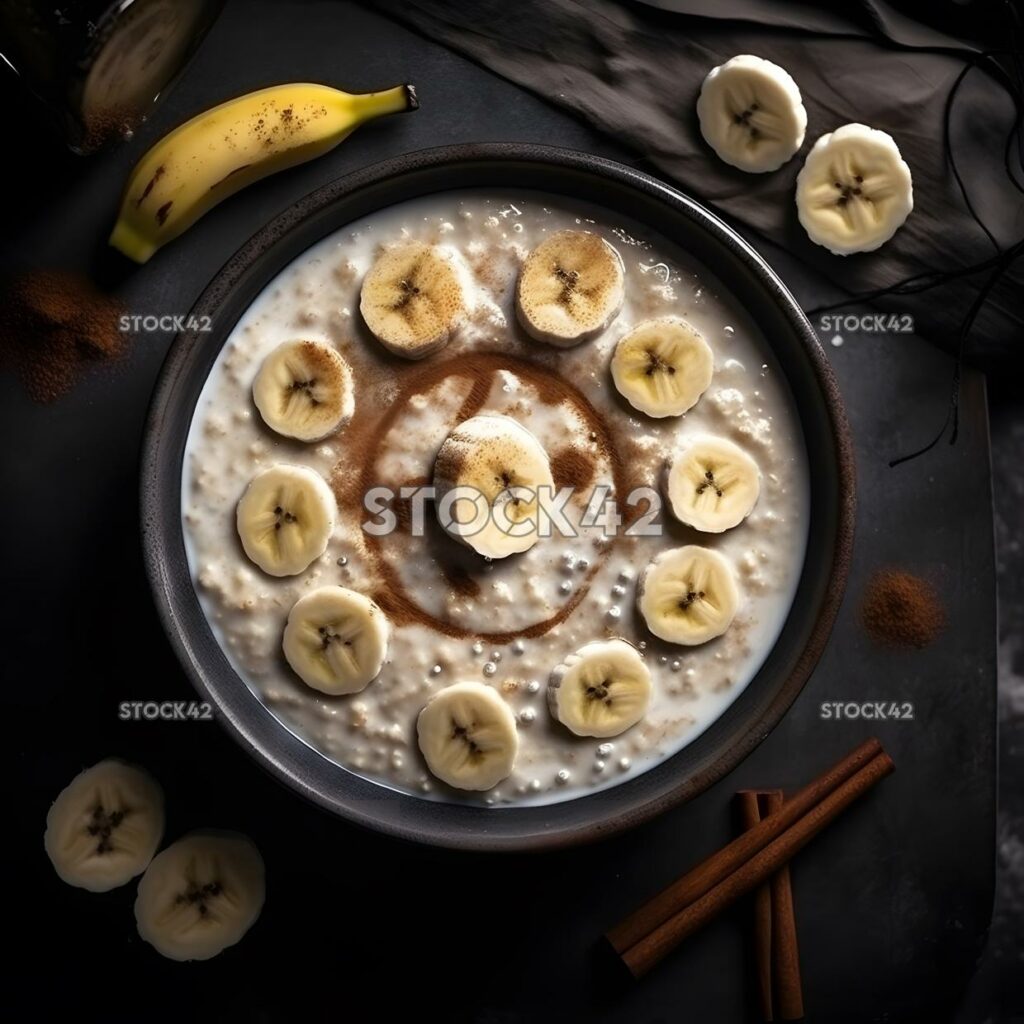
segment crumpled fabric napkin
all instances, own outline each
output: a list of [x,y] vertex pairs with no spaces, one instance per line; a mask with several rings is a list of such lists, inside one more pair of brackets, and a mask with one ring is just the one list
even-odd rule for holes
[[[747,234],[760,234],[783,246],[847,293],[865,293],[924,271],[954,271],[992,257],[993,246],[971,218],[958,191],[943,146],[943,112],[946,96],[977,44],[958,41],[893,9],[881,0],[852,0],[844,7],[857,17],[783,0],[651,0],[646,4],[599,0],[374,0],[373,6],[519,84],[580,115],[635,150],[687,192],[736,221]],[[913,173],[916,209],[895,237],[877,252],[841,257],[809,242],[798,221],[794,201],[795,180],[810,147],[820,135],[855,120],[892,133]],[[800,85],[809,120],[805,143],[796,157],[776,172],[752,176],[722,163],[701,139],[694,104],[707,71],[738,53],[754,53],[786,67]],[[1010,95],[983,70],[973,70],[958,93],[951,135],[960,170],[977,211],[1003,246],[1024,236],[1024,200],[1006,181],[1001,154],[1015,113]],[[1019,358],[1024,346],[1024,268],[1019,260],[991,295],[972,332],[967,358],[989,367]],[[985,276],[977,273],[916,295],[887,298],[884,309],[913,316],[918,333],[950,350],[956,349],[959,326]]]

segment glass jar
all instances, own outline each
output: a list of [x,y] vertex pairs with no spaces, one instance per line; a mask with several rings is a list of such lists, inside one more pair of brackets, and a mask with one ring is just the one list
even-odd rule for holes
[[220,12],[222,0],[75,0],[0,0],[0,58],[16,73],[22,84],[46,106],[72,150],[88,153],[131,132],[181,70]]

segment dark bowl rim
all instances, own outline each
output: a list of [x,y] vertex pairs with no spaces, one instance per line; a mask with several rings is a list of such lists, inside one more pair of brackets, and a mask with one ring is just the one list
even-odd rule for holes
[[[250,724],[225,709],[215,687],[211,687],[191,641],[180,628],[178,600],[165,573],[163,550],[168,540],[167,511],[155,482],[162,459],[161,432],[178,378],[192,346],[202,340],[192,328],[181,331],[173,339],[154,386],[144,430],[140,468],[141,530],[145,565],[161,625],[177,657],[198,692],[218,709],[217,720],[264,770],[320,807],[357,825],[399,839],[464,850],[519,852],[556,849],[590,842],[626,831],[707,790],[741,763],[774,729],[802,690],[824,650],[841,606],[851,562],[856,502],[854,449],[840,389],[817,335],[797,301],[769,265],[733,228],[692,198],[647,173],[609,159],[563,148],[521,143],[471,143],[425,149],[391,158],[336,178],[299,199],[250,237],[213,277],[194,304],[186,323],[197,323],[238,285],[251,265],[312,214],[360,190],[411,172],[499,161],[555,167],[602,177],[668,204],[725,245],[766,292],[789,323],[807,359],[825,403],[835,453],[837,486],[836,521],[829,577],[805,646],[764,714],[703,771],[642,804],[618,810],[609,820],[512,836],[481,831],[465,834],[433,826],[430,831],[405,825],[396,814],[386,821],[334,800],[308,782],[256,738]],[[531,808],[473,808],[482,814],[506,816]],[[402,799],[427,803],[415,797],[391,794]],[[175,414],[193,416],[194,406]],[[180,485],[174,506],[180,507]],[[184,536],[179,514],[178,535]]]

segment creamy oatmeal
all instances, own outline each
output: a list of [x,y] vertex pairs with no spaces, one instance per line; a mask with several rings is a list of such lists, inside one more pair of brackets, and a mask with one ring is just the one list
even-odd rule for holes
[[[272,282],[237,324],[219,356],[194,414],[184,465],[183,508],[189,560],[204,611],[238,674],[283,724],[331,760],[380,784],[425,798],[501,804],[557,802],[617,783],[649,768],[693,740],[736,699],[764,661],[787,615],[802,567],[808,522],[807,468],[803,438],[784,379],[757,328],[716,281],[672,244],[629,222],[547,195],[449,192],[397,206],[340,230],[303,254]],[[554,484],[575,489],[566,511],[577,535],[544,537],[522,554],[490,561],[443,533],[431,503],[416,502],[414,489],[431,483],[435,456],[451,430],[472,416],[504,414],[528,428],[548,453]],[[516,322],[515,282],[527,253],[555,232],[568,228],[594,231],[616,248],[624,263],[625,302],[608,329],[574,347],[559,348],[531,339]],[[359,313],[360,284],[382,247],[403,238],[439,246],[456,265],[471,306],[466,321],[445,346],[414,362],[391,355],[370,335]],[[334,698],[304,685],[281,654],[285,623],[296,600],[329,583],[372,597],[390,620],[390,636],[381,673],[360,692]],[[515,716],[519,745],[511,775],[483,794],[453,790],[430,774],[417,743],[416,718],[430,697],[453,683],[474,681],[494,689]],[[236,507],[252,476],[281,462],[314,470],[331,486],[338,512],[325,554],[298,575],[273,578],[245,557],[236,528]],[[253,404],[253,379],[271,349],[301,338],[336,347],[352,370],[355,412],[338,433],[318,442],[292,441],[268,429]],[[637,610],[636,581],[656,555],[686,545],[701,545],[722,554],[735,571],[740,607],[726,633],[696,647],[664,642],[649,631]],[[577,737],[551,716],[545,694],[551,671],[585,643],[621,637],[637,647],[653,679],[651,704],[638,724],[611,738]],[[687,413],[655,420],[636,411],[617,391],[608,366],[617,342],[645,319],[684,317],[709,343],[713,359],[712,383]],[[700,436],[733,442],[755,461],[761,475],[760,495],[749,517],[721,533],[702,533],[679,522],[666,505],[654,516],[648,488],[661,489],[666,460]],[[617,500],[622,523],[585,516],[596,487]],[[378,486],[407,494],[366,509],[363,497]]]

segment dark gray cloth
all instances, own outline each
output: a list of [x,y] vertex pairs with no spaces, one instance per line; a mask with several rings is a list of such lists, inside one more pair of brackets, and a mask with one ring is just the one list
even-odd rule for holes
[[[637,0],[637,2],[678,14],[751,23],[800,32],[829,35],[874,37],[880,35],[900,46],[911,48],[948,49],[952,51],[977,51],[977,45],[962,38],[955,38],[904,13],[883,0],[856,0],[835,4],[797,0],[663,0]],[[930,6],[934,11],[934,0],[928,0]]]
[[[789,250],[848,293],[867,293],[926,270],[957,270],[993,256],[992,245],[971,218],[959,194],[943,148],[943,110],[946,97],[972,48],[923,25],[915,36],[914,22],[880,2],[851,3],[867,20],[847,21],[829,11],[797,29],[805,3],[723,0],[720,13],[747,13],[744,21],[700,17],[607,0],[378,0],[373,5],[514,81],[575,112],[627,144],[698,199],[718,209],[749,234],[761,234]],[[810,146],[818,136],[854,120],[892,133],[914,175],[915,208],[904,227],[878,252],[840,257],[810,243],[799,224],[794,203],[795,179]],[[722,163],[702,140],[695,112],[695,98],[709,69],[739,53],[755,53],[787,68],[800,86],[810,122],[802,152],[777,172],[751,176]],[[957,99],[951,140],[976,209],[1003,246],[1024,236],[1024,203],[1005,179],[1002,150],[1015,113],[1011,97],[984,70],[971,71]],[[969,353],[983,363],[1024,350],[1024,272],[1019,262],[993,293],[972,334]],[[951,282],[923,294],[889,299],[885,308],[914,316],[919,332],[951,350],[956,344],[957,330],[984,276],[978,275]],[[919,46],[962,46],[963,54],[903,49],[872,36],[886,33]],[[655,0],[658,6],[692,10],[705,6],[695,0]]]

